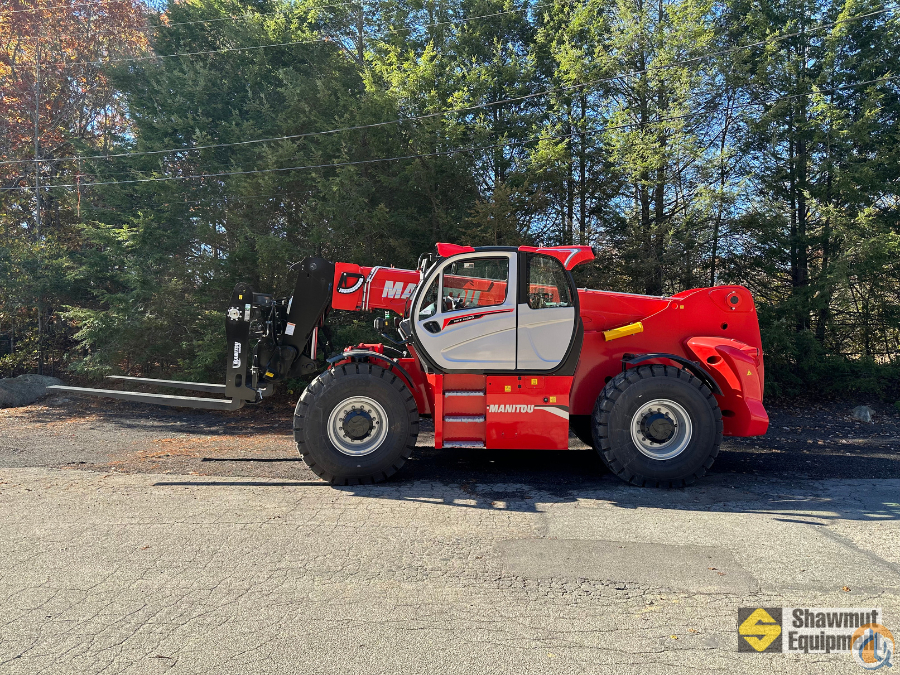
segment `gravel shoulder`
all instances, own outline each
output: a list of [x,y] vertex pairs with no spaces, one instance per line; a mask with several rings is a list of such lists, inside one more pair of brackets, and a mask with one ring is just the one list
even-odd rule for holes
[[[0,410],[0,467],[36,466],[136,473],[142,472],[216,476],[239,476],[307,480],[318,480],[298,457],[291,434],[293,408],[289,404],[269,401],[231,413],[184,410],[109,400],[53,395],[32,406]],[[711,474],[785,479],[864,478],[900,478],[900,413],[888,406],[878,410],[874,423],[861,423],[851,418],[848,404],[805,404],[770,408],[771,424],[766,436],[746,439],[726,438]],[[594,452],[434,450],[431,422],[424,419],[416,453],[395,481],[434,480],[445,482],[504,479],[534,481],[538,484],[590,485],[597,480],[612,480]],[[588,450],[573,436],[570,448]]]

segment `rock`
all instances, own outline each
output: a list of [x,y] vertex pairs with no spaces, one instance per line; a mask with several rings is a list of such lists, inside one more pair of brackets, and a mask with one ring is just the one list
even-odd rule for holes
[[852,410],[852,417],[859,421],[869,423],[873,422],[875,411],[871,408],[867,406],[858,406]]
[[23,375],[15,378],[0,379],[0,408],[8,408],[28,405],[48,394],[46,387],[50,385],[57,385],[62,384],[61,380],[53,377],[34,375]]

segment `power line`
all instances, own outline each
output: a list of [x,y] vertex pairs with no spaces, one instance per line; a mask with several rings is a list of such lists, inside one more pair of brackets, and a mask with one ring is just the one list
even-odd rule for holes
[[[127,57],[111,59],[100,59],[46,64],[61,67],[68,67],[82,65],[95,65],[147,61],[171,57],[208,55],[239,51],[248,51],[268,48],[310,44],[338,42],[338,40],[327,37],[310,40],[292,41],[281,43],[277,43],[191,52],[178,52],[171,54],[156,54],[140,57]],[[518,9],[477,16],[397,29],[385,29],[385,32],[395,34],[444,25],[459,24],[482,19],[517,13],[544,6],[540,3],[532,7],[525,7]],[[377,38],[383,36],[372,36]]]
[[[211,19],[166,23],[162,23],[155,25],[150,25],[136,28],[136,30],[151,30],[166,29],[181,26],[214,23],[228,21],[235,21],[248,18],[271,19],[287,19],[292,18],[291,15],[284,14],[278,15],[270,15],[248,12],[249,13]],[[352,0],[348,2],[311,6],[313,7],[301,8],[311,13],[316,10],[347,6],[362,6],[358,0]],[[101,35],[116,34],[115,30],[112,32],[102,32],[96,33]],[[119,2],[123,2],[127,0],[114,0]],[[20,11],[35,11],[33,10],[17,10]],[[27,38],[34,40],[34,36]],[[0,16],[4,15],[0,12]]]
[[[103,182],[81,183],[80,187],[127,184],[222,177],[230,176],[327,168],[336,168],[348,166],[441,156],[492,149],[498,147],[505,147],[523,144],[540,137],[535,136],[528,139],[477,147],[460,148],[430,153],[421,153],[385,158],[377,158],[334,163],[277,168],[247,170],[180,176],[136,179]],[[78,184],[64,184],[60,185],[49,186],[45,189],[78,187]],[[18,190],[24,188],[3,188],[3,190]]]
[[[397,33],[419,29],[435,27],[445,25],[458,24],[484,18],[491,18],[504,15],[530,11],[553,4],[554,3],[538,3],[531,7],[527,6],[521,8],[472,17],[468,17],[408,27],[384,30],[389,33]],[[289,15],[268,15],[256,13],[246,13],[241,15],[235,15],[213,19],[170,23],[153,25],[137,28],[137,30],[153,30],[173,28],[180,26],[213,23],[227,21],[235,21],[248,18],[270,19],[274,18],[287,19],[293,18]],[[349,2],[302,8],[310,12],[321,9],[354,5],[359,6],[359,2]],[[117,34],[114,32],[101,32],[100,34]]]
[[[551,88],[525,95],[430,113],[387,121],[319,131],[250,140],[147,151],[143,151],[65,158],[57,161],[106,159],[186,152],[288,140],[374,128],[440,117],[444,115],[471,111],[508,103],[519,102],[558,92],[581,89],[597,84],[606,83],[625,78],[680,66],[705,59],[788,39],[800,35],[801,31],[797,31],[755,42],[701,55],[663,66],[650,66],[641,70],[635,70],[613,76],[591,80],[577,84]],[[847,22],[858,20],[890,11],[886,8],[865,14],[839,20],[810,29],[806,32],[822,30]],[[35,160],[5,160],[0,164],[29,163]]]
[[257,45],[190,52],[185,52],[170,54],[155,54],[143,57],[129,57],[123,58],[90,60],[71,62],[60,62],[48,65],[70,67],[70,66],[112,64],[128,62],[136,62],[186,56],[185,57],[216,54],[240,51],[248,51],[264,49],[272,47],[280,47],[331,42],[333,41],[328,37],[311,40],[295,41]]
[[[131,0],[97,0],[93,2],[70,4],[61,4],[44,7],[34,7],[26,9],[14,10],[0,12],[0,16],[29,12],[35,12],[59,9],[69,9],[77,7],[95,7],[114,4],[127,4],[133,6],[144,6],[148,10],[152,12],[153,8],[138,1],[133,3]],[[307,9],[311,10],[347,6],[361,6],[361,0],[349,0],[346,2],[335,3],[310,7]],[[203,23],[228,19],[212,19],[212,20],[196,22],[184,22],[184,24],[193,23]],[[249,13],[244,16],[254,15],[257,16],[264,16],[266,15]]]
[[[600,129],[585,131],[575,131],[571,133],[549,136],[535,134],[526,139],[478,147],[459,148],[431,153],[426,153],[325,164],[299,166],[198,174],[182,176],[174,176],[85,183],[66,184],[47,186],[46,189],[143,183],[231,176],[313,169],[330,168],[450,155],[525,144],[534,140],[571,138],[585,133],[593,135],[613,130],[639,126],[642,122],[630,122],[617,125],[605,125]],[[787,95],[761,102],[748,102],[735,106],[735,109],[764,105],[771,105],[780,101],[810,95],[807,93]],[[818,91],[812,93],[822,93],[880,82],[900,79],[900,75],[896,75]],[[654,123],[687,119],[715,113],[716,111],[703,111],[656,119]],[[29,189],[24,187],[1,188],[0,190],[5,191]]]
[[[435,156],[476,150],[479,148],[465,148],[424,155],[411,155],[333,164],[250,170],[246,171],[195,174],[193,175],[135,179],[101,182],[81,183],[46,186],[47,190],[60,187],[88,187],[94,185],[103,185],[166,181],[223,176],[287,171],[311,168],[330,168],[356,164],[391,161],[421,157]],[[618,125],[606,125],[602,128],[583,132],[579,130],[568,134],[545,137],[540,134],[534,135],[523,141],[510,143],[506,145],[522,144],[540,138],[552,138],[559,139],[570,138],[585,133],[593,135],[605,131],[628,128],[641,125],[641,122],[630,122]],[[811,94],[819,94],[848,89],[861,86],[900,79],[900,74],[826,89],[818,89]],[[734,106],[734,110],[750,107],[772,105],[781,101],[810,95],[810,93],[799,93],[786,95],[760,102],[747,102]],[[670,121],[676,121],[714,114],[718,111],[703,111],[661,118],[653,121],[654,124]],[[0,188],[0,191],[26,190],[31,188],[22,186],[7,188]],[[499,147],[495,145],[486,148]]]
[[134,5],[130,0],[96,0],[95,2],[54,5],[46,7],[34,7],[26,9],[14,10],[0,12],[0,16],[4,16],[13,14],[29,12],[32,13],[42,11],[57,9],[68,9],[76,7],[84,7],[89,6],[93,7],[114,4],[125,4]]

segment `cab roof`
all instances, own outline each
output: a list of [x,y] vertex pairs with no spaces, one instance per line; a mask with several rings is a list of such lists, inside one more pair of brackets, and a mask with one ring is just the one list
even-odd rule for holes
[[503,251],[508,252],[517,251],[541,254],[556,258],[564,265],[565,269],[569,270],[582,263],[595,259],[594,251],[590,246],[582,245],[547,247],[522,246],[518,247],[510,246],[490,246],[476,247],[466,246],[449,243],[436,243],[437,252],[440,257],[445,258],[465,253],[496,251]]

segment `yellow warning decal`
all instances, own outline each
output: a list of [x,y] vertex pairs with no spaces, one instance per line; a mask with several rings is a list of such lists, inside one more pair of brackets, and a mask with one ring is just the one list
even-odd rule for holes
[[274,377],[275,375],[273,372],[269,371],[268,370],[265,374],[265,377]]
[[505,392],[511,392],[511,385],[505,385]]
[[641,322],[636,322],[621,327],[608,330],[603,332],[604,337],[607,341],[636,334],[643,332],[643,326]]
[[555,396],[550,396],[549,398],[549,402],[552,403],[556,403],[557,397]]

